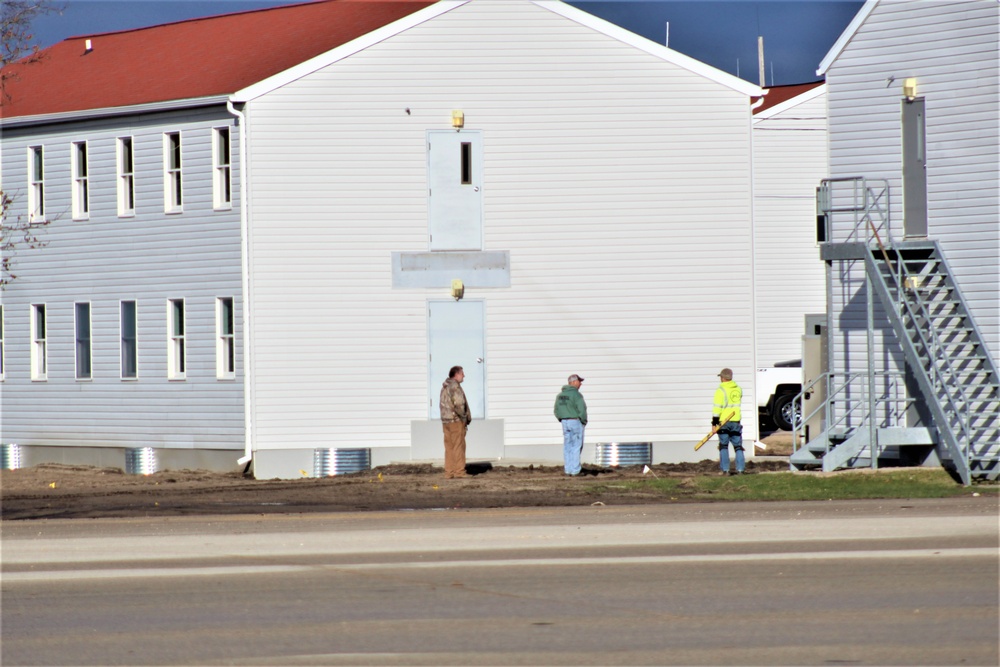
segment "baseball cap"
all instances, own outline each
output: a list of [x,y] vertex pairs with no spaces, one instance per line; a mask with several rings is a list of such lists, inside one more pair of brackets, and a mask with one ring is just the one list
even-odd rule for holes
[[719,372],[718,376],[726,380],[732,380],[733,376],[733,371],[729,368],[724,368]]
[[576,374],[573,374],[568,377],[567,383],[575,381],[583,382],[584,378]]

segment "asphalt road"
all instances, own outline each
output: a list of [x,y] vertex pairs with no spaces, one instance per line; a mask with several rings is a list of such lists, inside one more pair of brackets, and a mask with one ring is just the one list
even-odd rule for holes
[[998,665],[999,659],[1000,523],[996,496],[945,500],[859,501],[362,513],[318,515],[12,522],[2,523],[2,665],[135,665],[158,664],[241,665],[780,665]]

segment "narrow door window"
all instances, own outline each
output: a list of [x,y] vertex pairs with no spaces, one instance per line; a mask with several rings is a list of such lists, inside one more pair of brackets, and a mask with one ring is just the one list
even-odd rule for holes
[[135,301],[120,301],[120,354],[121,358],[120,371],[122,379],[137,379],[137,314]]
[[134,154],[132,137],[120,137],[118,141],[117,159],[118,179],[117,185],[118,205],[118,216],[123,217],[134,216],[135,210]]
[[217,379],[231,379],[235,377],[235,342],[233,297],[219,297],[217,301]]
[[185,379],[186,373],[185,324],[185,307],[183,299],[170,299],[168,303],[168,379],[179,380]]
[[87,142],[72,143],[72,211],[74,219],[89,219],[89,186],[88,163],[88,147]]
[[42,146],[29,147],[29,190],[28,194],[29,222],[40,222],[45,220],[45,193],[44,170],[44,154]]
[[213,131],[214,137],[213,147],[214,179],[213,185],[214,197],[214,208],[219,209],[230,209],[232,204],[231,181],[231,155],[230,130],[227,126],[223,128],[217,128]]
[[32,304],[31,309],[31,318],[30,322],[32,339],[30,371],[32,380],[47,380],[47,373],[46,306],[42,304]]
[[91,303],[75,303],[75,374],[77,379],[92,379],[91,320]]
[[181,146],[181,136],[179,132],[164,134],[164,164],[165,212],[182,212],[183,199]]

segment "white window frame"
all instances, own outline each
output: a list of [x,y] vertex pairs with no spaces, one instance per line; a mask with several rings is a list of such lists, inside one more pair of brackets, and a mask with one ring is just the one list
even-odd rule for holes
[[[116,167],[118,176],[117,183],[118,217],[133,217],[135,213],[135,142],[132,136],[117,138]],[[129,147],[129,151],[125,151],[126,143]]]
[[72,215],[74,220],[86,220],[90,218],[89,199],[89,153],[87,141],[72,142],[71,148],[72,202]]
[[[138,314],[137,301],[130,299],[120,300],[119,309],[120,379],[126,381],[134,381],[138,379]],[[126,335],[126,320],[124,310],[126,303],[132,303],[132,321],[133,337],[130,342]],[[134,370],[134,374],[126,375],[127,361],[127,356],[131,352],[131,360]],[[129,350],[129,343],[132,348]]]
[[167,374],[168,380],[186,380],[186,364],[187,360],[186,347],[186,327],[185,320],[186,316],[185,299],[167,299],[167,353],[168,359]]
[[230,126],[213,128],[212,135],[213,183],[213,204],[215,210],[230,210],[232,206],[232,168],[231,133]]
[[4,311],[3,304],[0,302],[0,382],[4,381],[5,377],[5,355],[4,332],[5,323],[4,318]]
[[31,304],[29,321],[31,344],[30,372],[32,381],[47,381],[47,321],[45,304]]
[[[90,302],[75,302],[74,307],[74,344],[75,378],[79,380],[93,380],[92,327],[92,308]],[[85,322],[81,316],[85,314]]]
[[28,146],[28,179],[29,183],[28,200],[28,219],[29,223],[45,222],[45,199],[44,146]]
[[228,380],[235,379],[236,353],[235,342],[235,300],[231,297],[217,297],[216,302],[216,378],[222,380]]
[[[183,148],[180,131],[164,133],[163,138],[164,213],[183,213],[183,176],[182,172]],[[176,139],[176,148],[174,145]]]

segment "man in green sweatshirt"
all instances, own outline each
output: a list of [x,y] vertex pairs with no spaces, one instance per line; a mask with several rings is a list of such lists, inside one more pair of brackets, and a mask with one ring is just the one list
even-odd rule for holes
[[567,475],[576,476],[581,472],[581,457],[584,441],[584,428],[587,423],[587,407],[584,399],[579,390],[584,379],[577,374],[569,375],[567,383],[556,397],[554,409],[555,417],[561,422],[564,440],[564,470]]

